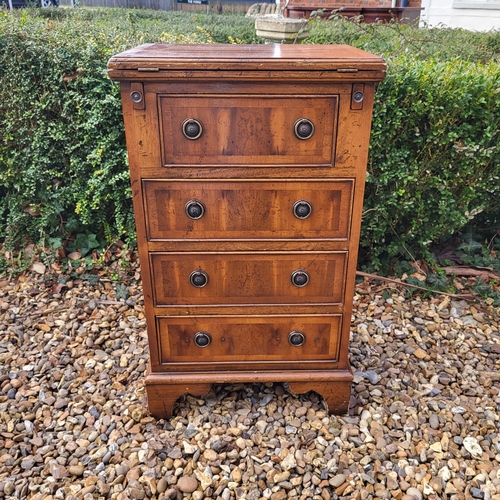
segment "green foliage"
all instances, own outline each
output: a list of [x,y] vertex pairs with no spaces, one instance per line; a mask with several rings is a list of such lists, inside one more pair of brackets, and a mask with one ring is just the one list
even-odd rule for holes
[[421,60],[411,55],[404,55],[393,61],[387,78],[379,87],[376,98],[365,206],[367,213],[363,226],[362,245],[371,249],[371,263],[378,265],[399,255],[426,254],[431,243],[447,238],[475,219],[489,219],[492,230],[500,224],[500,72],[498,64],[493,62],[484,64],[455,59],[451,61]]
[[[139,10],[81,9],[34,9],[0,12],[0,237],[11,248],[32,242],[77,249],[84,255],[120,236],[128,242],[134,241],[134,225],[118,85],[107,78],[106,64],[111,55],[145,42],[192,43],[258,43],[251,19],[236,15],[211,15]],[[453,29],[421,29],[400,25],[364,25],[338,20],[332,21],[312,20],[309,43],[346,43],[386,57],[389,66],[387,79],[377,87],[361,244],[366,267],[380,269],[397,259],[429,255],[429,246],[457,232],[473,221],[488,231],[500,225],[500,77],[499,62],[500,36],[498,32],[476,33]],[[437,279],[433,286],[443,286]]]
[[[247,42],[255,41],[251,22],[240,16],[228,24],[225,16],[193,15],[147,11],[128,11],[117,9],[61,9],[0,11],[0,185],[0,237],[9,249],[29,241],[78,239],[87,234],[93,234],[110,241],[119,235],[133,241],[135,235],[119,89],[107,76],[106,63],[112,55],[138,44],[180,38],[185,43],[235,43],[247,34]],[[70,247],[78,248],[84,254],[97,246],[76,240]]]

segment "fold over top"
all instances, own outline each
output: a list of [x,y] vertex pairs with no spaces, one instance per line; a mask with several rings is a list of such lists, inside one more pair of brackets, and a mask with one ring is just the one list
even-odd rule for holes
[[156,44],[145,44],[114,56],[108,62],[109,75],[119,80],[124,71],[149,71],[180,70],[201,71],[210,70],[233,71],[328,71],[347,72],[351,71],[374,72],[372,80],[382,80],[385,74],[386,64],[382,58],[353,47],[342,45],[246,44],[226,44],[176,45]]

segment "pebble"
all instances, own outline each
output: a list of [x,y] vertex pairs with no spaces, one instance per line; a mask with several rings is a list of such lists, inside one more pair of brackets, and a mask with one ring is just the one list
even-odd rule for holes
[[191,476],[181,476],[177,482],[177,486],[180,491],[184,493],[190,493],[194,492],[197,488],[198,487],[198,483],[197,479]]
[[406,495],[413,498],[415,500],[421,500],[423,499],[423,495],[421,491],[414,487],[411,487],[406,490]]
[[485,496],[484,492],[479,489],[475,487],[471,487],[470,489],[470,493],[473,498],[483,499]]
[[15,485],[13,482],[9,481],[7,481],[4,485],[3,492],[8,496],[12,495],[13,492],[14,494],[15,489]]
[[168,485],[167,481],[163,476],[157,483],[156,489],[158,493],[162,493],[166,492]]
[[201,430],[192,423],[189,423],[185,431],[184,430],[184,434],[187,438],[191,438],[198,434],[200,431]]
[[166,490],[164,496],[169,499],[173,500],[177,498],[177,489],[173,488],[170,488]]
[[336,474],[338,475],[334,475],[334,477],[329,480],[329,483],[333,488],[337,488],[346,482],[347,477],[343,474]]
[[82,476],[85,470],[85,468],[81,465],[76,465],[72,466],[68,466],[67,470],[70,475],[77,476]]
[[439,429],[440,424],[438,415],[434,414],[431,414],[429,418],[429,425],[430,425],[432,429],[436,430]]
[[475,458],[481,458],[483,453],[483,450],[479,444],[476,438],[471,436],[467,436],[467,437],[463,439],[463,445],[466,450]]

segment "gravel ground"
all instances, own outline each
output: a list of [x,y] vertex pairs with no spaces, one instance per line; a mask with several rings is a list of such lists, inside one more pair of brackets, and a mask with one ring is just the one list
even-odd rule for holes
[[146,411],[143,378],[148,356],[142,294],[139,286],[121,287],[118,300],[114,283],[68,282],[64,288],[45,288],[44,278],[34,274],[12,282],[0,278],[0,498],[67,499],[224,499],[376,499],[461,499],[478,498],[500,500],[500,311],[483,302],[475,304],[446,297],[404,299],[399,292],[366,281],[357,287],[350,354],[355,373],[351,413],[347,416],[328,416],[321,398],[313,393],[295,396],[280,384],[215,386],[207,397],[182,397],[171,421],[153,419]]

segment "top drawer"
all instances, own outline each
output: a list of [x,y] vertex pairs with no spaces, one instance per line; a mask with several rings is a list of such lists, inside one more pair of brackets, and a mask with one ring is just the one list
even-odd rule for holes
[[331,165],[333,157],[337,122],[338,96],[261,96],[211,95],[197,96],[159,95],[163,165],[236,165],[247,164],[251,165],[278,164]]

